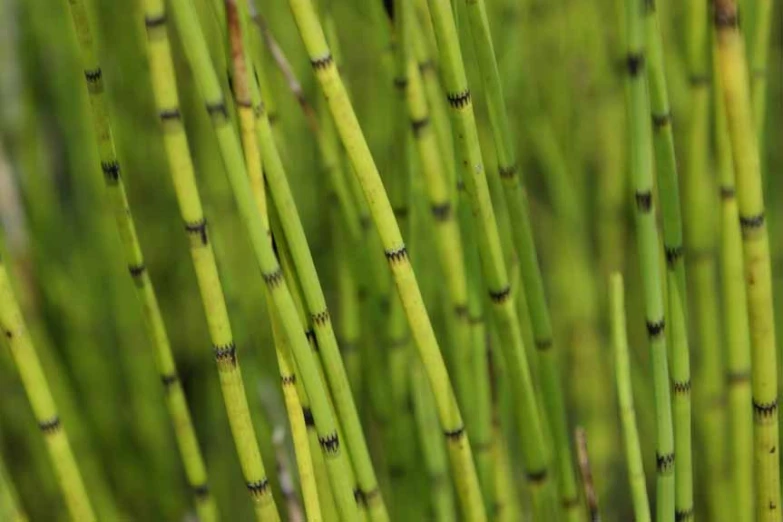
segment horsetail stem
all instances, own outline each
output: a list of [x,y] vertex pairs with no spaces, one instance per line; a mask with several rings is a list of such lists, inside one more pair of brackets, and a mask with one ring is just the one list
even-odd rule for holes
[[[91,105],[91,112],[108,199],[111,204],[129,273],[133,281],[143,313],[148,335],[154,346],[157,367],[165,391],[166,403],[189,484],[194,495],[198,513],[203,522],[217,520],[218,514],[214,500],[208,490],[206,469],[184,394],[178,375],[166,328],[162,318],[155,290],[147,270],[129,204],[114,143],[111,124],[106,105],[104,83],[85,6],[81,0],[69,0],[70,10],[81,53],[82,63]],[[163,15],[163,3],[159,0],[145,0],[144,7],[150,45],[150,60],[155,61],[163,53],[167,53],[168,44],[165,25],[157,29],[158,41],[152,36],[156,30],[150,26],[149,21]]]
[[512,239],[521,264],[522,284],[529,307],[535,343],[539,356],[542,391],[547,419],[555,439],[554,446],[557,459],[558,483],[563,510],[568,520],[574,521],[581,519],[573,459],[570,447],[565,405],[556,353],[553,349],[553,332],[528,211],[524,188],[518,174],[519,166],[514,153],[499,71],[494,50],[484,0],[466,0],[473,45],[481,71],[489,117],[498,158],[498,170],[488,175],[501,178],[505,198],[512,223]]
[[766,227],[759,154],[753,118],[743,43],[738,24],[737,4],[732,0],[720,0],[715,3],[714,20],[716,35],[715,43],[718,56],[718,67],[721,80],[721,95],[725,105],[728,133],[731,145],[744,257],[744,268],[750,330],[752,369],[752,402],[754,414],[754,442],[756,489],[756,520],[778,520],[780,516],[780,475],[777,449],[779,442],[778,415],[777,360],[768,233]]
[[654,212],[651,126],[649,122],[650,107],[646,81],[643,22],[644,3],[635,0],[627,0],[625,8],[627,35],[627,57],[628,111],[630,119],[631,157],[631,175],[635,195],[636,227],[647,327],[653,370],[657,424],[656,437],[656,467],[657,471],[656,510],[656,520],[660,522],[673,521],[675,517],[675,461],[669,375],[667,356],[664,309],[659,262],[659,241]]
[[4,459],[0,459],[0,517],[4,520],[11,522],[27,522],[28,518],[23,508],[20,504],[16,488],[8,472]]
[[[730,468],[733,472],[734,505],[733,518],[740,522],[753,520],[753,417],[751,383],[751,359],[747,301],[743,270],[742,239],[735,188],[732,152],[727,129],[726,112],[723,100],[718,97],[715,101],[715,134],[720,187],[719,192],[721,203],[720,235],[721,285],[723,296],[723,333],[726,340],[726,382],[729,408],[730,450]],[[717,91],[721,92],[721,79],[717,73],[714,79]],[[717,52],[713,61],[717,71]]]
[[577,455],[584,492],[589,515],[590,522],[600,522],[601,519],[599,509],[597,496],[594,485],[592,469],[590,463],[587,441],[587,434],[584,428],[578,426],[575,431],[575,439],[577,451]]
[[295,370],[295,363],[291,360],[290,347],[284,335],[275,311],[270,308],[270,318],[284,399],[289,420],[302,493],[307,520],[313,522],[324,520],[319,499],[319,493],[315,476],[314,462],[311,454],[302,402],[297,391],[297,376]]
[[[163,4],[158,1],[154,11],[150,10],[145,18],[148,34],[153,90],[164,132],[164,143],[180,212],[189,241],[190,250],[218,369],[221,387],[232,433],[247,487],[253,501],[257,517],[272,520],[279,518],[258,447],[248,405],[222,286],[197,185],[187,137],[183,126],[176,86],[176,81],[166,28],[167,19]],[[207,488],[201,487],[197,491],[204,493]],[[195,21],[191,18],[186,23]]]
[[348,521],[358,520],[358,508],[351,484],[351,470],[347,454],[341,448],[336,422],[329,403],[325,386],[316,361],[311,351],[288,284],[269,240],[265,219],[254,201],[254,196],[246,167],[242,159],[242,151],[239,140],[228,119],[228,111],[193,7],[184,0],[173,2],[175,17],[186,51],[187,57],[217,136],[218,145],[241,218],[251,240],[256,262],[262,274],[271,302],[279,315],[285,334],[288,338],[304,384],[309,393],[319,439],[325,459],[337,505],[342,517]]
[[372,521],[388,520],[385,504],[381,495],[345,370],[320,282],[282,162],[274,145],[268,120],[261,119],[261,143],[267,183],[284,231],[302,288],[307,310],[311,317],[319,349],[319,354],[334,401],[338,417],[345,433],[363,499],[366,499]]
[[627,467],[633,501],[634,519],[638,522],[651,522],[650,511],[645,479],[634,405],[626,325],[625,302],[622,274],[614,271],[610,276],[609,294],[612,342],[614,350],[616,380]]
[[716,318],[719,312],[717,298],[716,235],[714,216],[716,212],[715,190],[709,164],[709,135],[710,63],[709,6],[701,2],[690,2],[688,6],[687,45],[689,96],[689,121],[686,168],[683,172],[683,205],[685,241],[685,257],[689,274],[688,280],[692,284],[694,329],[692,352],[702,354],[696,379],[699,385],[694,388],[695,414],[700,431],[698,435],[705,454],[702,480],[709,494],[709,518],[719,519],[732,508],[728,501],[726,476],[725,399],[724,373],[720,347],[720,334]]
[[4,260],[0,258],[0,328],[10,349],[35,417],[43,436],[71,518],[75,521],[92,521],[96,520],[80,471],[66,432],[57,410],[56,404],[34,345],[15,297]]
[[378,231],[409,321],[409,325],[435,394],[441,425],[447,440],[460,498],[468,520],[486,520],[468,439],[445,365],[414,274],[391,207],[373,159],[363,135],[325,39],[324,34],[310,0],[290,0],[290,4],[320,85],[326,97],[336,126],[353,165],[355,175],[360,183]]
[[772,23],[773,2],[769,0],[754,0],[749,7],[751,21],[748,41],[749,53],[750,93],[758,145],[762,151],[765,139],[767,83],[767,70],[769,66],[768,56],[769,52]]
[[444,0],[430,0],[429,6],[442,59],[445,86],[462,170],[462,177],[474,216],[483,274],[490,298],[490,309],[496,322],[506,365],[510,372],[515,399],[519,401],[517,416],[523,438],[523,454],[537,516],[543,518],[553,515],[554,505],[552,496],[548,457],[544,439],[543,420],[540,416],[518,321],[516,315],[496,221],[490,198],[480,151],[470,92],[468,87],[458,41],[456,27],[450,5]]
[[684,522],[694,518],[693,493],[690,352],[688,341],[687,291],[683,249],[682,219],[680,209],[679,182],[675,154],[671,108],[669,102],[664,65],[663,47],[655,1],[645,3],[645,16],[647,57],[649,65],[648,76],[653,132],[653,141],[661,208],[663,216],[663,241],[666,260],[666,271],[669,324],[668,340],[670,344],[671,390],[673,397],[674,448],[677,459],[675,470],[675,519]]

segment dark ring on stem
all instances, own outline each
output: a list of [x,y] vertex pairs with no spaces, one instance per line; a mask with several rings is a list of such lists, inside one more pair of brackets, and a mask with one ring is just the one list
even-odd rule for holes
[[689,82],[691,86],[705,86],[709,84],[710,79],[708,75],[704,74],[694,74],[689,76]]
[[738,371],[730,372],[726,374],[726,382],[729,386],[743,384],[749,382],[751,379],[751,375],[749,371],[745,370],[746,371]]
[[474,325],[478,324],[483,323],[484,319],[482,314],[475,316],[469,316],[468,320],[469,324]]
[[400,479],[406,475],[406,471],[404,467],[400,465],[389,465],[388,469],[389,477],[392,479]]
[[441,222],[446,221],[450,218],[452,211],[451,203],[447,201],[441,204],[433,204],[431,207],[431,211],[433,216],[435,220]]
[[196,234],[200,236],[201,242],[204,245],[206,245],[208,241],[207,228],[207,223],[206,218],[202,218],[200,221],[194,222],[185,222],[185,229],[188,234]]
[[336,454],[339,450],[339,441],[338,436],[336,432],[335,432],[322,437],[318,437],[319,442],[323,450],[328,454]]
[[462,108],[466,106],[470,102],[471,96],[469,89],[464,89],[466,90],[460,92],[447,94],[447,99],[450,105],[454,108]]
[[210,102],[205,104],[206,109],[208,113],[213,119],[217,116],[221,116],[227,119],[228,117],[228,112],[227,107],[224,100],[222,99],[216,102]]
[[312,413],[312,410],[308,407],[302,407],[302,411],[304,420],[306,426],[310,427],[314,427],[315,425],[314,417]]
[[359,490],[365,503],[367,503],[380,496],[380,489],[376,487],[374,489],[367,491]]
[[768,418],[773,416],[777,412],[778,404],[777,398],[773,402],[766,403],[762,403],[758,402],[754,399],[752,402],[754,413],[759,416],[763,418]]
[[662,317],[659,321],[647,321],[646,326],[649,338],[654,339],[659,336],[663,334],[665,329],[665,321]]
[[465,429],[464,425],[463,425],[453,430],[444,430],[444,434],[446,438],[452,441],[457,441],[461,439],[465,434]]
[[517,164],[506,166],[499,166],[498,170],[499,176],[503,179],[512,179],[517,174],[518,168]]
[[85,69],[84,74],[85,78],[88,83],[95,83],[99,82],[102,78],[102,71],[100,67],[93,69]]
[[720,189],[720,196],[722,200],[726,200],[733,199],[735,196],[735,188],[732,186],[721,186]]
[[675,510],[675,522],[682,522],[693,519],[694,511],[692,507],[687,509],[681,509]]
[[649,212],[652,207],[652,192],[649,190],[641,192],[635,192],[635,199],[637,207],[640,212]]
[[203,499],[209,495],[209,487],[207,483],[196,485],[191,486],[193,492],[197,499]]
[[535,345],[537,349],[541,351],[545,351],[551,348],[553,344],[553,340],[550,338],[546,338],[548,339],[536,339],[535,341]]
[[158,114],[160,119],[165,122],[168,121],[181,120],[181,114],[179,108],[175,107],[174,108],[164,109],[160,110]]
[[281,385],[283,386],[287,386],[294,385],[296,382],[296,374],[290,374],[286,375],[281,375]]
[[101,168],[107,183],[116,184],[119,179],[120,175],[120,168],[119,163],[115,160],[116,161],[102,162],[101,164]]
[[322,311],[312,315],[311,318],[314,324],[321,326],[326,324],[330,319],[330,314],[327,308]]
[[271,288],[275,288],[281,284],[284,279],[284,276],[281,268],[278,266],[275,270],[270,273],[262,273],[262,276],[266,284]]
[[393,350],[396,349],[402,348],[408,345],[409,341],[409,336],[401,336],[403,337],[394,338],[390,339],[389,344],[389,348]]
[[714,17],[714,24],[717,29],[733,29],[739,27],[739,17],[735,7],[724,7],[716,6]]
[[165,374],[161,375],[161,381],[165,388],[169,388],[173,386],[178,380],[178,376],[175,372],[170,374]]
[[686,381],[672,381],[672,388],[675,395],[689,393],[691,389],[691,383],[690,379]]
[[644,55],[640,52],[636,53],[629,53],[626,59],[626,67],[629,73],[632,77],[637,76],[642,70],[644,66]]
[[305,329],[305,333],[306,337],[309,342],[316,343],[316,336],[314,330],[311,328]]
[[61,426],[60,416],[56,415],[51,418],[46,420],[40,421],[38,424],[40,430],[45,434],[51,434],[57,432]]
[[323,56],[318,58],[311,59],[311,65],[314,69],[319,70],[324,70],[333,63],[333,57],[330,52],[326,51],[328,52]]
[[463,318],[468,318],[469,310],[467,305],[465,304],[459,304],[454,307],[454,312],[458,317]]
[[265,493],[269,486],[269,482],[266,477],[260,480],[252,482],[247,482],[246,485],[247,488],[253,496],[260,496]]
[[432,59],[428,59],[418,64],[419,70],[422,74],[428,71],[434,70],[435,65]]
[[662,114],[658,114],[652,113],[652,119],[653,125],[656,129],[660,129],[670,124],[671,122],[671,112],[669,111]]
[[235,102],[238,107],[245,109],[249,109],[253,110],[254,108],[251,100],[241,99],[236,99]]
[[564,498],[561,503],[562,505],[565,509],[573,509],[578,507],[580,503],[578,498],[580,497],[576,496],[574,497]]
[[146,267],[144,263],[141,263],[137,265],[129,265],[128,270],[130,274],[134,279],[139,277],[146,271]]
[[489,297],[493,302],[498,304],[502,303],[510,297],[511,293],[511,289],[510,284],[499,290],[495,291],[489,290]]
[[224,345],[218,345],[214,346],[215,356],[217,362],[228,362],[232,365],[236,365],[236,348],[235,343],[232,341]]
[[429,125],[430,121],[428,117],[426,117],[419,119],[413,119],[411,122],[412,129],[414,136],[419,136],[422,130]]
[[399,247],[400,248],[385,251],[385,255],[387,259],[390,263],[400,262],[405,260],[408,256],[406,247],[403,245]]
[[160,15],[152,17],[145,17],[145,25],[148,30],[160,27],[166,24],[166,13],[161,13]]
[[394,78],[393,83],[395,88],[402,91],[406,89],[408,82],[408,81],[407,77],[396,77],[398,78]]
[[674,453],[670,453],[662,455],[656,453],[656,468],[658,473],[666,473],[670,472],[673,468],[675,460],[675,456]]
[[535,484],[539,484],[547,479],[548,471],[545,467],[544,469],[536,471],[526,472],[526,476],[529,482]]
[[672,246],[673,247],[666,246],[664,247],[667,264],[670,266],[674,266],[678,260],[682,258],[683,253],[683,249],[682,245]]
[[743,230],[748,229],[754,229],[759,228],[763,226],[765,221],[765,215],[763,211],[758,214],[750,216],[741,216],[739,217],[741,227]]

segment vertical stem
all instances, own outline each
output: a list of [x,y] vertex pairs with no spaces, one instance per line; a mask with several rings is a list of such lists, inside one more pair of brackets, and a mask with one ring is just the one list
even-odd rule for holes
[[626,326],[625,303],[622,274],[615,272],[610,275],[610,312],[612,336],[612,342],[614,349],[616,379],[622,428],[625,448],[625,458],[631,489],[634,511],[634,521],[639,522],[649,522],[651,518],[638,431],[635,414]]
[[628,0],[626,4],[628,108],[631,128],[631,174],[635,197],[637,239],[645,307],[646,324],[649,341],[653,371],[657,423],[656,444],[656,456],[657,478],[656,519],[660,522],[674,521],[675,513],[675,488],[674,473],[675,461],[669,375],[665,329],[663,294],[659,261],[659,240],[654,212],[651,126],[649,122],[650,108],[646,81],[643,21],[644,2],[638,0]]
[[377,169],[350,102],[310,0],[290,0],[290,4],[317,78],[327,100],[339,133],[353,165],[354,173],[360,184],[382,242],[401,299],[408,319],[409,325],[435,394],[441,425],[448,443],[454,474],[465,515],[470,521],[486,519],[469,442],[451,383],[404,244],[390,204]]
[[13,292],[4,260],[0,260],[0,327],[12,354],[34,414],[46,443],[68,510],[73,520],[90,522],[96,520],[83,480],[70,444],[68,436],[58,413],[57,408],[39,358]]
[[737,7],[733,0],[721,0],[715,3],[714,19],[722,95],[725,104],[734,168],[740,225],[742,236],[751,346],[752,372],[752,401],[754,413],[754,442],[756,489],[756,519],[763,521],[780,520],[780,478],[778,448],[779,441],[778,418],[777,360],[768,233],[766,226],[758,146],[753,118],[743,43],[738,24]]
[[[204,522],[218,519],[217,508],[207,486],[207,473],[182,387],[179,380],[165,325],[163,321],[154,287],[147,271],[130,208],[113,139],[111,124],[106,105],[104,84],[86,8],[81,0],[69,0],[69,6],[80,47],[85,78],[91,106],[91,112],[107,194],[115,219],[130,277],[133,281],[142,309],[148,336],[153,342],[157,366],[165,392],[167,406],[190,487],[194,494],[199,515]],[[149,33],[160,37],[160,45],[150,52],[151,59],[157,58],[167,45],[165,24],[157,29],[151,28]],[[162,2],[145,1],[145,15],[148,21],[163,13]]]

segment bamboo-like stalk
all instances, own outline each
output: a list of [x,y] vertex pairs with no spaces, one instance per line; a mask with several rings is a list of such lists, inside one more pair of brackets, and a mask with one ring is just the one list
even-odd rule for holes
[[[85,6],[81,0],[69,0],[70,11],[80,48],[86,84],[90,99],[92,120],[98,142],[99,154],[108,196],[115,219],[129,273],[133,281],[143,313],[148,336],[153,344],[157,366],[165,391],[166,403],[189,484],[193,492],[199,517],[205,522],[218,519],[217,507],[209,492],[206,469],[182,387],[178,377],[174,358],[160,310],[155,290],[147,270],[128,201],[114,144],[110,119],[107,111],[103,78]],[[145,15],[149,17],[162,10],[162,2],[145,1]],[[155,51],[151,49],[151,56],[155,56]]]
[[[718,173],[719,171],[721,209],[720,230],[721,287],[723,296],[723,333],[726,340],[726,378],[729,409],[730,451],[730,467],[732,475],[734,509],[732,513],[733,519],[739,522],[749,522],[753,517],[754,486],[753,481],[753,415],[752,406],[750,338],[748,320],[747,298],[744,280],[744,265],[742,255],[742,240],[737,202],[736,198],[731,146],[729,140],[725,109],[722,98],[715,99],[715,132]],[[714,80],[717,92],[721,92],[721,79],[717,73]],[[713,56],[717,72],[717,52]]]
[[[288,414],[295,454],[306,515],[309,522],[317,522],[325,519],[322,513],[315,473],[315,467],[308,437],[305,411],[297,389],[297,376],[294,368],[295,364],[291,359],[290,350],[287,340],[283,334],[279,319],[274,311],[270,310],[272,328],[275,341],[276,353],[286,409]],[[332,495],[327,486],[325,494]]]
[[702,465],[693,471],[703,473],[701,480],[708,491],[708,518],[718,520],[726,520],[731,508],[726,477],[726,460],[725,385],[720,333],[717,318],[719,314],[716,255],[717,239],[715,225],[716,206],[715,189],[709,164],[710,67],[709,6],[701,2],[689,2],[687,12],[687,37],[686,44],[689,80],[687,146],[685,168],[682,173],[685,258],[691,286],[693,327],[692,352],[701,354],[696,377],[698,384],[694,389],[694,396],[697,433],[704,456]]
[[[473,335],[477,323],[472,322],[469,308],[468,287],[462,236],[452,200],[446,163],[438,141],[437,128],[433,126],[426,91],[426,82],[419,67],[413,59],[409,59],[407,69],[407,106],[434,225],[434,232],[440,266],[447,280],[447,293],[449,304],[449,329],[455,353],[457,394],[465,414],[469,433],[471,437],[481,486],[487,506],[491,504],[493,478],[492,461],[491,405],[488,394],[480,391],[489,389],[488,376],[486,369],[486,349],[481,333]],[[408,16],[407,44],[412,53],[414,47],[413,40],[421,39],[410,9],[405,8],[398,16]],[[482,298],[479,293],[475,302],[479,309],[474,311],[474,317],[479,317]]]
[[752,11],[749,18],[751,22],[747,37],[750,83],[750,92],[758,146],[760,151],[764,151],[765,140],[767,84],[769,62],[768,57],[772,24],[773,2],[769,0],[754,0],[752,4],[748,4]]
[[682,220],[680,208],[679,183],[675,153],[671,113],[664,66],[664,52],[657,10],[654,2],[645,2],[645,20],[648,74],[653,131],[653,141],[661,209],[663,216],[663,241],[666,260],[666,274],[667,286],[671,390],[673,397],[674,448],[677,459],[675,470],[675,518],[679,521],[690,521],[694,515],[693,492],[690,354],[688,339],[688,309],[686,276],[683,255],[683,243]]
[[625,301],[622,275],[614,271],[610,276],[609,290],[612,343],[614,350],[616,381],[625,451],[625,458],[632,495],[634,512],[634,519],[638,522],[650,522],[651,518],[637,425],[634,405],[627,335],[626,329]]
[[442,60],[443,75],[457,146],[457,154],[463,169],[461,174],[474,216],[484,281],[489,292],[491,312],[497,327],[504,360],[517,403],[517,417],[523,442],[523,459],[533,495],[534,508],[539,518],[545,519],[554,516],[555,505],[549,468],[549,458],[544,438],[544,419],[540,416],[528,364],[520,327],[511,295],[511,289],[494,212],[492,207],[481,155],[471,99],[459,46],[456,27],[451,7],[446,0],[432,0],[428,3]]
[[58,479],[71,519],[75,521],[94,521],[96,518],[66,431],[59,416],[56,404],[36,350],[26,326],[12,287],[4,259],[0,259],[0,327],[9,347],[33,412],[46,443],[47,449]]
[[332,488],[341,517],[348,521],[358,520],[358,510],[351,483],[351,469],[346,452],[342,451],[336,421],[331,411],[325,386],[320,374],[317,362],[311,351],[288,284],[272,249],[264,219],[255,202],[250,180],[242,156],[240,141],[228,118],[228,110],[199,25],[192,5],[184,0],[175,0],[172,4],[176,22],[185,47],[187,57],[217,136],[218,145],[236,204],[252,245],[256,262],[264,279],[272,305],[276,308],[286,335],[292,347],[292,351],[311,402],[316,426],[332,484]]
[[[224,295],[213,248],[207,229],[207,222],[203,212],[188,143],[181,116],[171,53],[166,28],[167,20],[163,2],[154,2],[149,5],[157,9],[147,11],[145,18],[149,39],[157,45],[150,45],[152,82],[159,116],[164,130],[164,142],[180,211],[189,240],[190,249],[214,351],[224,400],[232,433],[248,490],[254,503],[257,517],[275,520],[277,511],[258,447],[247,401]],[[196,489],[197,494],[203,494],[208,490],[203,485]]]
[[467,435],[446,368],[413,271],[411,267],[407,252],[377,169],[361,130],[328,46],[321,26],[310,0],[290,0],[290,5],[318,80],[327,100],[338,131],[353,165],[354,174],[359,181],[379,234],[407,316],[409,325],[435,394],[441,425],[447,440],[459,497],[468,520],[485,520],[486,517]]
[[501,178],[505,197],[511,221],[514,245],[520,260],[523,287],[528,304],[538,356],[543,401],[548,422],[554,438],[554,447],[557,460],[557,475],[562,508],[568,520],[574,521],[582,518],[576,483],[576,474],[571,450],[559,367],[553,345],[554,341],[549,310],[547,303],[523,185],[518,174],[518,165],[513,146],[499,71],[495,54],[484,0],[466,0],[473,45],[480,68],[488,111],[498,157],[498,170],[487,175]]
[[659,241],[654,212],[652,140],[649,120],[650,110],[647,87],[645,64],[643,16],[644,4],[631,0],[626,3],[628,110],[630,120],[631,158],[630,164],[632,183],[635,193],[636,229],[644,298],[646,322],[654,380],[656,420],[656,458],[657,478],[656,501],[656,521],[661,522],[673,521],[675,516],[675,461],[670,390],[663,297],[659,256]]
[[318,354],[321,360],[341,425],[345,431],[346,439],[361,491],[362,501],[366,502],[372,521],[388,520],[385,503],[381,494],[350,387],[332,324],[331,318],[315,266],[282,161],[277,150],[266,114],[262,111],[259,134],[261,151],[264,159],[265,177],[273,202],[276,206],[298,276],[300,280],[307,310],[311,317],[319,349]]
[[721,79],[721,95],[725,105],[735,176],[740,226],[742,233],[745,279],[749,317],[752,367],[752,401],[754,413],[754,444],[756,488],[756,520],[780,520],[780,474],[777,450],[779,442],[778,417],[777,358],[772,293],[768,232],[766,226],[758,146],[756,140],[744,47],[738,24],[737,5],[733,0],[721,0],[715,3],[714,19],[719,72]]

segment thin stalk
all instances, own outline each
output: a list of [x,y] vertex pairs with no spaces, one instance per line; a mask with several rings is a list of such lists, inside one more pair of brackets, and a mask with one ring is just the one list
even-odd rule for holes
[[[275,449],[277,463],[276,467],[281,484],[281,490],[286,501],[288,516],[288,522],[304,522],[304,513],[298,497],[293,478],[290,469],[290,461],[286,450],[285,437],[285,429],[281,427],[277,427],[273,433],[273,442]],[[312,491],[316,499],[317,493]],[[305,425],[302,421],[302,429]]]
[[663,241],[666,260],[666,272],[669,324],[668,338],[670,354],[671,378],[671,391],[673,395],[674,449],[677,459],[675,470],[675,519],[684,522],[694,518],[693,489],[690,352],[688,341],[687,286],[683,252],[683,237],[679,190],[679,184],[672,126],[672,117],[666,83],[663,45],[655,2],[645,2],[645,17],[649,88],[653,130],[653,141],[661,208],[663,216]]
[[186,55],[217,137],[218,144],[237,207],[252,244],[256,262],[268,289],[272,304],[276,308],[293,351],[295,359],[312,404],[315,421],[340,514],[346,521],[358,520],[358,511],[350,480],[351,470],[347,455],[341,448],[335,419],[330,409],[325,384],[321,378],[316,360],[312,354],[287,283],[272,248],[262,216],[254,201],[252,188],[242,156],[240,141],[228,117],[227,106],[193,7],[185,0],[173,0],[175,18],[186,50]]
[[[209,492],[206,469],[183,390],[177,374],[176,366],[154,287],[148,273],[132,216],[114,144],[110,118],[107,111],[104,84],[92,33],[85,6],[81,0],[69,0],[69,6],[80,48],[85,79],[91,106],[91,112],[107,194],[114,215],[126,262],[142,309],[148,336],[153,343],[157,368],[165,391],[166,403],[189,484],[194,495],[198,513],[203,522],[217,520],[218,514],[214,500]],[[145,15],[147,20],[163,12],[163,2],[155,0],[144,0]],[[157,60],[159,48],[151,40],[150,59]],[[168,44],[164,26],[158,34],[162,47]]]
[[[747,302],[744,278],[744,265],[742,255],[742,238],[735,189],[732,155],[723,100],[718,97],[715,101],[715,132],[718,170],[720,178],[720,192],[721,208],[720,231],[721,286],[723,297],[723,333],[726,340],[726,378],[729,409],[730,456],[729,460],[733,481],[733,519],[739,522],[749,522],[753,516],[754,489],[753,484],[753,418],[751,380],[751,357]],[[716,73],[715,80],[716,88],[720,93],[721,79]],[[714,61],[717,73],[717,52]]]
[[[256,440],[232,332],[223,289],[218,272],[213,245],[210,239],[197,185],[190,151],[182,120],[171,53],[167,40],[162,40],[166,24],[166,14],[160,2],[156,14],[149,13],[145,20],[149,37],[159,43],[149,51],[155,51],[156,58],[151,61],[153,90],[164,131],[164,141],[179,208],[189,242],[191,254],[220,378],[221,389],[242,471],[258,518],[279,519]],[[197,493],[206,491],[205,487],[197,488]]]
[[777,449],[779,444],[777,382],[777,361],[768,232],[766,226],[758,145],[756,139],[743,42],[739,29],[736,3],[732,0],[719,0],[715,5],[714,20],[722,96],[725,106],[734,167],[740,226],[742,234],[745,279],[749,317],[752,367],[752,401],[754,413],[754,442],[756,489],[756,521],[780,520],[780,473]]
[[593,480],[592,468],[591,468],[587,443],[587,435],[585,429],[578,426],[575,431],[575,437],[577,452],[577,457],[579,465],[580,473],[589,515],[590,522],[600,522],[601,519],[599,509],[597,496]]
[[634,405],[625,312],[625,301],[622,275],[617,272],[613,272],[610,277],[610,312],[612,336],[612,342],[614,350],[617,389],[625,451],[625,459],[631,490],[634,512],[634,519],[638,522],[651,522],[650,509],[646,485]]
[[96,518],[66,431],[61,420],[45,374],[14,294],[4,260],[0,259],[0,328],[10,349],[15,364],[20,374],[21,380],[42,434],[70,515],[73,521],[94,521]]
[[9,522],[27,522],[28,518],[19,500],[16,488],[8,471],[4,461],[0,459],[0,518]]
[[372,521],[388,520],[388,514],[378,484],[353,397],[332,324],[331,317],[320,282],[282,161],[277,151],[268,120],[262,110],[261,126],[259,132],[261,151],[264,159],[265,177],[283,229],[302,288],[306,307],[312,321],[319,349],[318,354],[321,360],[341,425],[345,431],[346,439],[361,491],[362,501],[366,502]]
[[522,280],[538,356],[538,365],[544,408],[554,440],[554,448],[557,461],[557,477],[562,509],[568,521],[582,520],[581,508],[576,483],[576,476],[569,438],[566,410],[552,330],[550,314],[546,299],[524,188],[518,172],[518,165],[513,146],[500,76],[492,40],[485,4],[483,0],[466,0],[473,45],[481,72],[481,77],[498,159],[498,170],[487,175],[501,179],[507,208],[512,224],[512,239],[520,261]]
[[754,0],[752,3],[751,26],[747,43],[749,47],[750,92],[758,146],[761,154],[765,149],[765,126],[767,87],[767,78],[769,63],[768,57],[770,46],[770,39],[772,24],[773,2],[769,0]]
[[650,108],[646,79],[644,46],[643,3],[635,0],[628,0],[626,4],[628,109],[630,123],[631,151],[631,174],[635,197],[637,239],[645,308],[646,322],[653,373],[657,422],[656,439],[657,496],[656,501],[656,521],[661,522],[673,521],[675,514],[675,482],[674,472],[675,462],[669,372],[667,356],[663,294],[659,255],[659,238],[654,214],[652,141],[650,119]]
[[448,374],[403,241],[381,179],[361,130],[328,46],[320,23],[310,0],[290,0],[290,5],[321,88],[328,102],[335,124],[352,163],[355,177],[360,183],[378,232],[408,319],[409,325],[435,394],[442,428],[447,441],[455,478],[466,518],[470,520],[486,520],[469,442]]
[[689,81],[689,120],[686,167],[683,173],[683,203],[685,242],[685,256],[693,298],[692,309],[694,333],[692,340],[692,351],[701,355],[696,378],[698,386],[694,387],[694,396],[697,433],[704,456],[704,465],[695,470],[703,473],[700,482],[705,483],[708,499],[708,518],[712,520],[730,520],[729,484],[726,479],[726,458],[725,385],[720,333],[717,319],[719,312],[717,278],[717,242],[715,216],[718,211],[714,184],[709,163],[710,157],[709,127],[711,67],[710,62],[709,5],[699,1],[688,2],[687,49]]
[[453,13],[447,0],[430,0],[429,4],[436,37],[442,58],[444,84],[451,109],[452,124],[455,131],[457,154],[463,169],[461,174],[474,216],[484,281],[489,293],[491,312],[498,329],[505,364],[508,369],[515,399],[518,403],[517,415],[523,442],[523,459],[533,495],[535,511],[540,519],[556,516],[552,483],[549,476],[549,458],[544,436],[544,420],[540,415],[525,350],[520,326],[518,322],[494,211],[492,207],[486,176],[483,165],[471,98],[461,54]]
[[[297,378],[294,367],[295,363],[291,360],[290,347],[287,340],[283,334],[279,319],[274,311],[270,310],[272,329],[285,404],[288,415],[292,439],[294,444],[295,454],[306,515],[309,522],[318,522],[324,519],[322,513],[315,473],[315,469],[307,432],[308,428],[306,420],[308,416],[297,390]],[[327,486],[325,494],[332,495]]]

